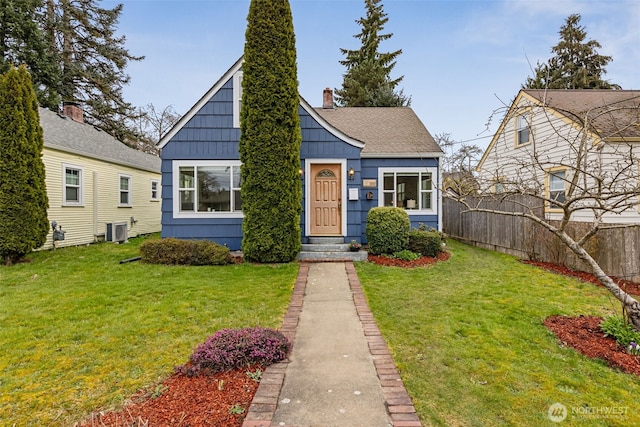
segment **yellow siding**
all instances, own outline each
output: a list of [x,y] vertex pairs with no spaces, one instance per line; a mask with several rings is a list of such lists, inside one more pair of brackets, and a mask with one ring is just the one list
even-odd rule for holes
[[[104,238],[107,223],[127,222],[128,237],[161,231],[161,204],[159,198],[155,201],[151,201],[151,180],[158,180],[158,198],[160,194],[160,173],[149,172],[44,147],[43,157],[46,173],[46,182],[49,199],[48,220],[57,222],[65,232],[65,240],[58,242],[58,247],[88,244]],[[63,165],[72,165],[83,169],[82,189],[83,195],[83,202],[81,206],[63,206]],[[131,176],[131,191],[132,203],[131,207],[119,207],[119,174]],[[53,247],[51,231],[43,248],[48,249]],[[130,218],[135,218],[136,222],[132,224]]]

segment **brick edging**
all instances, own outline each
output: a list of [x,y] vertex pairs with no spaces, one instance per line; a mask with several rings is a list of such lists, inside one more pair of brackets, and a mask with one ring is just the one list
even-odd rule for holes
[[[268,366],[263,373],[259,386],[250,405],[249,410],[242,425],[244,427],[270,427],[277,407],[278,400],[284,381],[285,373],[289,362],[288,359],[281,362]],[[295,335],[302,307],[306,287],[310,265],[305,262],[301,263],[287,312],[283,321],[280,331],[294,346]]]
[[367,302],[353,262],[346,262],[346,271],[354,302],[369,348],[381,386],[387,410],[391,418],[393,427],[421,427],[422,425],[418,417],[411,399],[405,388],[387,345],[374,319]]

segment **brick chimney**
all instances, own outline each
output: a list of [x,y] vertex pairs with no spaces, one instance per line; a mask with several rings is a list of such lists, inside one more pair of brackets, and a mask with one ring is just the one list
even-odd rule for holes
[[333,93],[331,89],[327,87],[327,88],[324,89],[323,94],[323,109],[332,109],[334,108],[333,99]]
[[69,102],[65,101],[63,104],[63,114],[68,117],[77,122],[83,123],[83,111],[79,103],[73,102]]

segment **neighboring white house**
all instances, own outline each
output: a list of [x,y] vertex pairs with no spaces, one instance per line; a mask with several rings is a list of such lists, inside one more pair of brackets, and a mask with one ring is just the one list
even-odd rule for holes
[[624,205],[615,206],[625,197],[612,197],[604,202],[604,206],[611,211],[604,215],[603,222],[621,224],[640,223],[639,199],[640,183],[640,91],[630,90],[533,90],[523,89],[517,95],[477,167],[478,177],[481,187],[496,193],[523,192],[545,196],[545,213],[552,219],[559,219],[564,211],[554,201],[582,207],[571,216],[572,221],[592,221],[595,195],[605,196],[623,193],[634,194],[624,201]]
[[[121,241],[134,236],[161,231],[160,158],[128,147],[105,132],[82,121],[83,114],[79,107],[74,105],[65,105],[64,114],[59,114],[43,108],[38,109],[44,136],[43,160],[46,173],[46,184],[49,201],[48,218],[51,223],[55,222],[60,230],[64,231],[64,240],[56,240],[56,246],[68,246],[92,243],[100,240]],[[54,247],[53,234],[50,230],[44,249]]]

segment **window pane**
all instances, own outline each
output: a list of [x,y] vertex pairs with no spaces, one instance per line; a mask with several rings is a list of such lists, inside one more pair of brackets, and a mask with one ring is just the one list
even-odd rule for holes
[[194,167],[180,167],[179,172],[179,188],[195,188],[194,171]]
[[197,170],[198,196],[198,212],[213,212],[218,211],[227,212],[231,210],[230,193],[231,167],[227,166],[210,166],[206,167],[199,167]]
[[242,203],[241,194],[239,190],[234,190],[234,210],[237,211],[241,211],[242,209]]
[[421,196],[421,209],[430,209],[432,208],[431,199],[432,194],[433,193],[430,192],[426,193],[422,193]]
[[124,191],[127,191],[129,188],[129,178],[127,177],[120,177],[120,189]]
[[421,189],[425,191],[429,191],[432,190],[432,175],[430,174],[422,174]]
[[80,172],[79,170],[71,169],[66,169],[65,172],[65,181],[67,185],[79,185],[80,181]]
[[394,183],[394,174],[392,173],[384,173],[383,181],[384,181],[383,185],[383,189],[386,190],[395,190]]
[[183,211],[193,211],[194,209],[194,198],[195,192],[191,190],[187,190],[187,191],[182,190],[181,192],[180,190],[180,210]]
[[121,192],[120,195],[120,204],[129,204],[129,193],[127,192]]
[[408,173],[404,172],[397,174],[397,206],[406,208],[408,200],[417,200],[419,192],[418,187],[419,173]]
[[69,202],[79,202],[79,188],[77,187],[66,187],[65,192],[66,201]]
[[384,206],[393,206],[393,193],[391,193],[387,192],[383,194],[384,200]]
[[240,188],[241,186],[241,175],[240,168],[239,166],[235,166],[231,169],[233,169],[233,188]]

